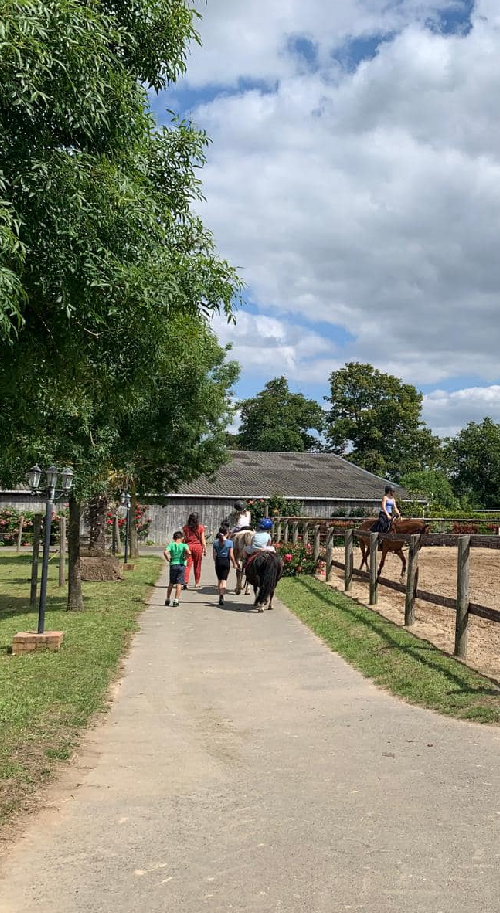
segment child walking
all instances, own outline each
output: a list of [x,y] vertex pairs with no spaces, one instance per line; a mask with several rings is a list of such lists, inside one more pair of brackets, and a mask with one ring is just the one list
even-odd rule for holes
[[164,552],[164,557],[170,565],[169,574],[169,583],[167,591],[167,597],[165,600],[165,605],[169,606],[173,588],[175,587],[175,597],[172,603],[174,607],[179,605],[179,599],[182,588],[184,584],[187,560],[191,553],[189,547],[183,540],[183,534],[180,530],[173,534],[173,540],[167,547]]
[[233,552],[233,544],[232,540],[228,538],[228,527],[222,526],[213,544],[213,556],[215,563],[215,569],[218,582],[219,606],[224,605],[224,599],[227,581],[231,565],[235,568],[237,567]]

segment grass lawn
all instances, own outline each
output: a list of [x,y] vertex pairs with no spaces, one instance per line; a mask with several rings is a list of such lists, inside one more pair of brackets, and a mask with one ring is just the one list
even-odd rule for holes
[[456,718],[484,723],[500,723],[500,689],[488,679],[470,669],[425,641],[420,640],[379,615],[313,578],[304,576],[296,578],[283,578],[278,587],[279,598],[330,647],[366,676],[395,695],[408,701]]
[[11,554],[0,555],[0,824],[25,803],[30,793],[50,775],[58,760],[67,759],[76,743],[79,731],[87,724],[92,714],[105,708],[107,691],[131,634],[136,630],[137,621],[149,589],[156,581],[162,561],[156,557],[141,558],[134,571],[128,572],[123,581],[111,583],[84,583],[85,613],[66,612],[66,587],[57,588],[58,559],[51,559],[45,630],[64,630],[64,639],[61,651],[12,656],[10,650],[13,635],[19,631],[36,630],[37,615],[29,609],[30,556]]

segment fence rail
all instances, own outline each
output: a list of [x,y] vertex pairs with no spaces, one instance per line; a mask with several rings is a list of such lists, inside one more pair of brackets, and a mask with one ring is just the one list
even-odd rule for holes
[[[465,659],[467,655],[467,630],[469,617],[473,615],[500,624],[500,610],[470,601],[469,582],[471,550],[476,547],[500,549],[500,536],[472,534],[430,534],[426,535],[380,534],[345,526],[355,518],[342,518],[341,526],[335,518],[326,521],[314,518],[277,518],[274,537],[278,543],[291,541],[296,545],[301,529],[304,544],[308,544],[311,534],[313,539],[312,552],[316,561],[319,557],[323,540],[325,545],[326,581],[333,582],[333,568],[344,570],[344,588],[346,593],[351,592],[353,576],[369,581],[369,606],[376,606],[378,598],[378,586],[382,585],[405,594],[405,626],[411,627],[414,622],[415,599],[452,609],[456,614],[454,655]],[[422,548],[436,546],[457,547],[457,559],[456,597],[452,598],[420,589],[418,585],[419,571],[419,554]],[[409,544],[406,583],[399,583],[377,575],[379,540],[389,540]],[[354,569],[354,544],[357,537],[369,541],[369,572]],[[341,530],[344,540],[344,562],[334,558],[332,549]]]

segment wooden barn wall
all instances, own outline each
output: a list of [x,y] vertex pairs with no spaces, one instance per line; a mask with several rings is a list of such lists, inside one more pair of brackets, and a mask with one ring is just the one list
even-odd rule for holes
[[231,513],[234,503],[232,499],[218,499],[191,497],[193,498],[169,498],[164,507],[157,504],[148,504],[148,515],[152,521],[150,526],[148,538],[157,545],[161,545],[168,541],[174,531],[182,528],[186,523],[190,513],[197,512],[200,517],[200,521],[207,529],[207,533],[212,534],[218,531],[222,521]]
[[[148,516],[152,519],[148,539],[156,545],[162,545],[170,539],[173,532],[183,526],[191,512],[199,512],[201,522],[207,529],[208,535],[217,532],[221,522],[231,513],[234,503],[233,499],[193,497],[178,497],[168,499],[164,506],[152,503],[147,504]],[[362,510],[369,508],[375,515],[378,505],[371,501],[341,502],[319,500],[303,502],[303,516],[330,518],[340,511],[344,513],[346,509],[353,515],[357,515]],[[43,513],[45,509],[45,503],[27,497],[23,493],[10,495],[6,493],[0,493],[0,506],[10,505],[21,511],[37,511]],[[82,521],[82,532],[86,531]]]
[[[148,505],[148,514],[152,520],[149,532],[149,539],[157,545],[161,545],[167,541],[175,530],[182,528],[191,512],[199,512],[201,522],[207,529],[208,535],[217,532],[221,522],[231,513],[233,506],[233,499],[219,499],[196,497],[168,499],[164,507],[154,503]],[[347,503],[318,500],[305,502],[303,508],[303,515],[329,518],[340,511],[345,512]],[[371,501],[361,500],[356,502],[349,502],[347,508],[350,514],[355,515],[368,508],[376,514],[377,506]]]

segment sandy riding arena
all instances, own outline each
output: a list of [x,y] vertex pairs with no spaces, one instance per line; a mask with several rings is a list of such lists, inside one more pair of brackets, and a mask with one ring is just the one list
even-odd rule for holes
[[[419,588],[444,596],[456,598],[456,571],[457,549],[444,547],[426,547],[421,550],[419,560]],[[500,680],[500,624],[472,616],[469,619],[467,665]],[[470,581],[470,601],[496,609],[500,609],[500,550],[473,548],[471,552]],[[417,599],[415,603],[415,623],[411,630],[416,635],[428,640],[444,651],[453,653],[455,621],[455,614],[453,610]],[[377,611],[397,624],[404,624],[405,595],[379,585]],[[395,554],[389,552],[382,576],[400,582],[401,562]],[[368,604],[368,581],[353,576],[352,596],[364,604]],[[343,591],[343,571],[333,568],[333,584]],[[334,549],[334,560],[344,561],[344,549]],[[355,567],[360,568],[360,552],[356,548],[354,558]]]

